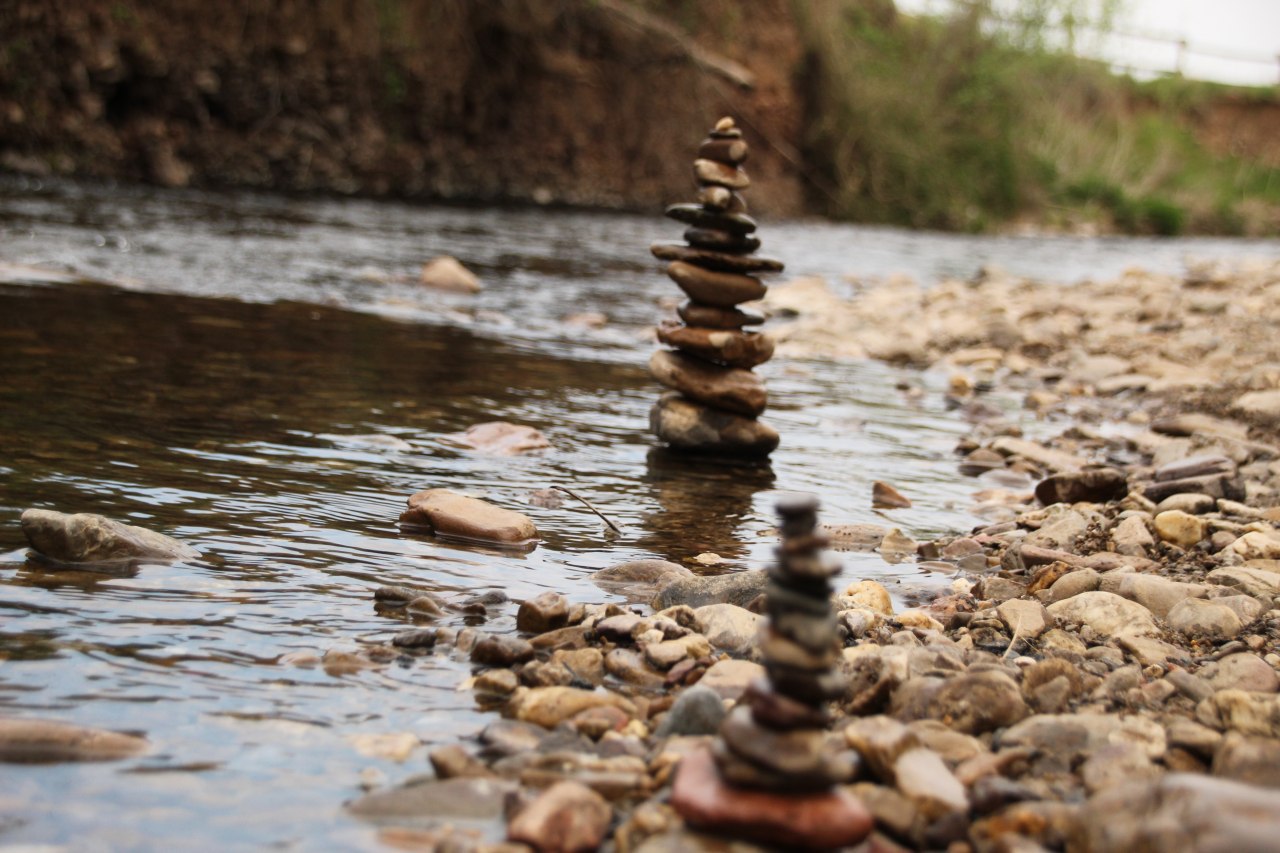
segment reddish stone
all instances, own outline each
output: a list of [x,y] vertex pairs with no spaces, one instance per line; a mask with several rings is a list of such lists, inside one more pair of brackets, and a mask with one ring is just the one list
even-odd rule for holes
[[682,760],[673,785],[671,804],[686,822],[699,828],[747,838],[754,842],[779,845],[788,848],[836,848],[856,844],[871,832],[873,821],[868,811],[856,797],[840,787],[827,792],[796,796],[730,786],[721,779],[709,750],[701,749],[690,753]]

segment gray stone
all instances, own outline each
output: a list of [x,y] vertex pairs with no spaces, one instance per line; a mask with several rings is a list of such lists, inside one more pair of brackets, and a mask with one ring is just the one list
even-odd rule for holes
[[1207,576],[1207,580],[1215,584],[1232,587],[1247,595],[1269,598],[1280,594],[1280,574],[1252,567],[1247,565],[1212,570]]
[[726,714],[724,703],[719,693],[703,685],[695,685],[681,693],[655,732],[655,737],[666,737],[674,735],[712,735],[717,732]]
[[1229,655],[1202,667],[1198,675],[1209,683],[1214,690],[1235,689],[1260,693],[1273,693],[1280,689],[1280,681],[1274,668],[1256,655],[1246,652]]
[[738,605],[727,603],[719,603],[698,607],[695,611],[700,631],[707,639],[713,647],[737,654],[746,654],[751,650],[756,641],[763,617]]
[[197,550],[172,538],[137,527],[120,523],[96,514],[67,514],[43,509],[27,509],[21,515],[21,528],[32,548],[42,556],[62,563],[113,563],[140,560],[192,560],[200,556]]
[[1202,585],[1177,582],[1156,575],[1134,574],[1127,574],[1117,578],[1115,593],[1125,598],[1138,602],[1157,616],[1163,618],[1179,603],[1188,597],[1205,598],[1209,588]]
[[378,792],[359,798],[348,805],[348,810],[361,817],[374,820],[490,820],[502,817],[505,796],[517,789],[517,782],[497,779],[470,777],[460,777],[443,780],[428,780],[387,791]]
[[1212,772],[1215,776],[1273,789],[1280,789],[1280,742],[1272,738],[1250,737],[1231,731],[1223,739],[1213,756]]

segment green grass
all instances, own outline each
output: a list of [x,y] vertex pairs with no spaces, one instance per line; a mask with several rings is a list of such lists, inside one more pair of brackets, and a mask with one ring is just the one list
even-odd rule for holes
[[1280,226],[1280,176],[1276,168],[1210,152],[1197,140],[1192,123],[1219,98],[1276,100],[1276,89],[1247,90],[1175,79],[1142,84],[1112,74],[1098,64],[1000,39],[983,26],[980,9],[946,20],[901,16],[880,0],[797,1],[795,7],[807,54],[801,84],[810,94],[806,153],[817,167],[828,213],[840,218],[955,230],[982,230],[1021,218],[1069,228],[1092,222],[1127,232],[1172,235],[1189,230],[1231,233],[1275,233]]

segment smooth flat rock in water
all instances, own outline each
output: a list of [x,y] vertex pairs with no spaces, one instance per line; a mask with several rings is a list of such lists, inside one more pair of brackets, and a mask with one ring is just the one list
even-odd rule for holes
[[373,793],[351,802],[347,807],[349,811],[361,817],[373,820],[416,820],[427,822],[438,820],[495,820],[502,817],[505,797],[519,786],[514,782],[487,778],[460,777],[443,780],[431,780],[390,790]]
[[772,336],[761,332],[745,332],[665,324],[658,327],[657,334],[659,341],[701,359],[738,368],[748,369],[768,361],[774,353],[775,345]]
[[429,489],[414,494],[408,500],[409,507],[400,517],[400,523],[405,526],[429,529],[438,536],[466,541],[491,544],[524,546],[536,540],[538,534],[532,521],[521,513],[500,508],[481,500],[464,496],[445,489]]
[[504,422],[489,422],[471,426],[463,433],[452,434],[446,437],[458,444],[486,453],[497,455],[515,455],[549,448],[550,444],[540,431],[532,427]]
[[686,301],[676,309],[680,319],[690,326],[714,329],[731,330],[739,329],[745,326],[762,324],[766,319],[759,313],[738,308],[722,308]]
[[681,261],[674,261],[667,266],[667,274],[693,301],[717,307],[730,308],[744,302],[759,300],[767,294],[767,287],[758,279],[748,275],[730,272],[719,272]]
[[749,255],[737,255],[709,249],[677,244],[652,244],[651,253],[661,260],[685,262],[713,270],[743,274],[774,273],[781,272],[784,268],[783,262],[774,259]]
[[0,718],[0,762],[23,763],[42,763],[84,761],[108,761],[128,758],[143,752],[148,748],[148,742],[142,737],[105,730],[88,728],[54,721],[13,718]]
[[650,414],[651,430],[664,442],[676,449],[729,455],[766,456],[778,446],[780,438],[776,430],[762,421],[711,408],[675,393],[663,395],[652,408]]
[[856,844],[872,831],[872,817],[860,801],[843,788],[799,796],[733,787],[720,778],[710,752],[700,749],[682,759],[673,784],[671,804],[688,823],[694,826],[788,848],[833,848]]
[[658,350],[652,356],[649,363],[650,373],[656,380],[689,398],[713,408],[750,417],[758,416],[766,409],[767,393],[763,380],[752,372],[739,368],[728,368],[677,352]]
[[31,547],[42,556],[62,563],[110,563],[144,559],[189,560],[201,556],[195,549],[167,536],[112,520],[96,514],[71,514],[39,509],[28,509],[21,515],[21,527]]
[[658,589],[675,580],[695,576],[688,568],[676,563],[663,560],[649,559],[629,561],[605,568],[594,573],[590,579],[603,590],[624,596],[629,600],[647,602]]
[[1202,853],[1262,853],[1276,850],[1280,834],[1280,815],[1276,791],[1196,774],[1170,773],[1159,779],[1119,785],[1100,792],[1083,805],[1071,831],[1067,849],[1105,853],[1135,853],[1139,851],[1198,851]]

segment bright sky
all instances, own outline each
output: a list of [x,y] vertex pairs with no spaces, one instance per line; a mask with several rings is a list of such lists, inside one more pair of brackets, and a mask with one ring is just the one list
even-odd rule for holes
[[[1135,76],[1147,76],[1179,69],[1179,38],[1188,42],[1181,69],[1186,77],[1249,85],[1272,85],[1280,83],[1280,0],[1120,0],[1121,10],[1114,25],[1118,33],[1100,41],[1081,40],[1081,51],[1134,69]],[[948,7],[949,0],[896,0],[903,12],[942,11]],[[1137,34],[1168,37],[1168,42],[1137,38]],[[1018,6],[1018,0],[1000,0],[996,5],[1007,8]]]

